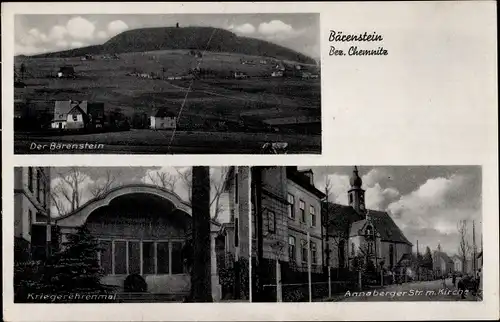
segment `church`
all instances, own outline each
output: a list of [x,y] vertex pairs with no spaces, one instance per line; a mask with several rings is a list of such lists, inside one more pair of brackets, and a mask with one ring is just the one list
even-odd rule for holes
[[367,209],[365,205],[365,191],[362,187],[363,183],[356,166],[354,168],[350,181],[350,189],[346,192],[348,196],[348,206],[327,202],[323,202],[323,214],[325,222],[325,260],[330,266],[341,270],[346,269],[353,270],[361,262],[372,267],[375,271],[386,270],[392,271],[405,265],[405,261],[412,256],[412,244],[400,229],[387,212]]

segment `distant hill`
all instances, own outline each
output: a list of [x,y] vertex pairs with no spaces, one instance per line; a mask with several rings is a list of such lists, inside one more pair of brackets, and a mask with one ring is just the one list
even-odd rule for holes
[[36,58],[75,57],[82,56],[86,54],[98,55],[105,54],[117,54],[131,52],[141,52],[161,50],[168,50],[187,49],[203,51],[208,44],[207,50],[213,52],[223,52],[259,56],[264,56],[287,60],[295,61],[307,64],[315,64],[315,60],[305,55],[284,47],[263,40],[246,37],[241,37],[229,31],[222,29],[210,27],[185,27],[181,28],[171,27],[161,27],[159,28],[150,28],[138,29],[126,31],[112,38],[102,45],[95,45],[63,51],[36,55],[30,57]]

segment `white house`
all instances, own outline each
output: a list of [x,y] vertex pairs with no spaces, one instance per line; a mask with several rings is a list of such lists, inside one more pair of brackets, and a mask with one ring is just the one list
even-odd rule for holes
[[54,111],[54,117],[51,123],[51,129],[73,129],[84,128],[87,120],[87,101],[76,101],[69,100],[65,101],[56,101]]
[[177,117],[174,113],[167,111],[163,109],[159,109],[154,115],[150,116],[150,128],[155,130],[160,129],[175,129],[177,124]]

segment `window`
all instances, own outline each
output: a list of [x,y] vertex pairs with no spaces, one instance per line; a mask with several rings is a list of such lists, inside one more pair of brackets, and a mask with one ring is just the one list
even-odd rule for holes
[[238,204],[239,198],[239,186],[238,177],[238,173],[235,173],[235,181],[234,179],[235,185],[235,201],[234,199],[235,204]]
[[239,222],[238,218],[235,218],[234,220],[235,226],[235,230],[234,245],[235,247],[239,247]]
[[34,192],[33,187],[33,169],[32,167],[28,167],[28,187],[29,191],[33,193]]
[[287,199],[289,204],[288,213],[289,218],[295,219],[295,199],[293,195],[289,193]]
[[101,267],[106,275],[113,274],[117,275],[138,274],[144,275],[161,274],[182,274],[184,271],[183,257],[182,253],[183,241],[160,241],[156,242],[150,241],[128,240],[100,240],[99,262]]
[[351,245],[351,255],[354,256],[355,256],[355,245],[353,242]]
[[353,202],[353,195],[351,194],[349,194],[349,204],[352,204]]
[[296,253],[295,248],[296,244],[295,241],[296,241],[294,236],[289,236],[289,242],[288,240],[289,246],[289,260],[291,261],[295,261],[296,259]]
[[104,274],[108,275],[113,273],[112,272],[112,242],[110,241],[100,241],[100,246],[101,248],[99,256],[100,265],[103,270]]
[[140,274],[141,265],[140,258],[140,242],[138,241],[129,241],[128,244],[128,268],[129,266],[128,274]]
[[76,121],[74,122],[78,121],[78,115],[77,114],[73,114],[72,117],[73,121]]
[[32,233],[33,217],[33,215],[32,210],[29,210],[28,213],[28,234],[31,235]]
[[127,251],[126,246],[126,241],[115,241],[114,244],[114,274],[121,275],[127,274],[127,259],[126,255]]
[[310,209],[311,225],[311,227],[316,227],[316,217],[314,205],[313,207],[311,204]]
[[41,185],[42,179],[42,175],[40,171],[41,170],[37,170],[36,181],[36,185],[37,193],[36,197],[39,202],[41,201],[41,195],[42,189]]
[[317,251],[316,244],[315,242],[311,242],[311,259],[313,264],[316,264],[317,262]]
[[158,242],[157,245],[157,274],[168,274],[169,272],[169,246],[168,242]]
[[268,231],[274,233],[276,229],[276,219],[275,212],[269,210],[267,211],[268,223]]
[[302,262],[307,262],[308,260],[308,252],[307,243],[306,241],[302,241]]
[[300,217],[301,222],[305,223],[306,221],[305,204],[305,202],[301,200],[299,201]]
[[172,242],[172,250],[171,254],[172,266],[172,274],[182,274],[184,270],[183,260],[182,257],[182,243],[180,242]]

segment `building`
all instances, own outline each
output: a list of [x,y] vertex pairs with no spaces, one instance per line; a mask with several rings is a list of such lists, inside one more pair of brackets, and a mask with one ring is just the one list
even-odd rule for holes
[[[102,280],[104,284],[116,286],[119,293],[124,293],[124,281],[130,274],[139,274],[146,281],[148,294],[181,298],[189,293],[191,286],[191,276],[188,261],[192,236],[191,206],[174,193],[161,187],[145,184],[130,184],[111,189],[101,196],[90,200],[72,212],[56,218],[50,217],[50,168],[29,167],[15,169],[15,260],[19,262],[31,259],[37,260],[46,258],[48,244],[51,250],[57,250],[61,244],[68,240],[68,235],[76,231],[78,227],[85,226],[98,241],[103,249],[98,255],[100,265],[105,275]],[[216,243],[220,236],[225,240],[234,242],[224,250],[242,258],[249,256],[248,232],[249,190],[249,167],[233,167],[228,175],[227,194],[231,220],[234,228],[232,238],[225,238],[224,225],[212,220],[210,224],[210,264],[212,296],[215,301],[221,300],[221,290]]]
[[438,250],[434,251],[433,254],[433,270],[437,276],[444,276],[453,272],[454,272],[456,262],[451,258],[445,252],[441,251],[440,247],[438,247]]
[[320,272],[322,269],[323,256],[322,258],[322,236],[321,203],[325,195],[314,186],[314,173],[310,170],[300,171],[295,167],[286,167],[287,185],[287,196],[288,208],[287,215],[288,237],[288,247],[289,263],[295,263],[300,270],[307,271],[308,267],[309,246],[311,259],[312,271]]
[[313,183],[312,171],[300,171],[295,167],[252,167],[252,246],[253,250],[252,255],[259,260],[276,261],[287,264],[292,269],[300,271],[307,271],[309,247],[311,248],[311,261],[312,269],[321,270],[322,260],[321,251],[322,247],[321,232],[321,200],[325,195],[315,187]]
[[50,207],[51,203],[50,176],[50,168],[44,167],[16,167],[14,170],[14,200],[15,204],[14,211],[14,261],[19,262],[29,260],[39,260],[45,258],[48,244],[47,240],[51,241],[51,228]]
[[351,188],[347,191],[349,205],[346,206],[328,202],[323,203],[323,210],[325,229],[325,257],[330,267],[341,269],[353,269],[359,261],[377,271],[381,269],[388,270],[396,270],[405,266],[412,253],[412,245],[387,212],[366,209],[364,191],[362,187],[362,181],[356,166],[350,179]]
[[154,112],[154,114],[150,116],[150,128],[155,130],[162,129],[175,129],[177,125],[177,117],[174,113],[170,112],[165,109],[159,109]]
[[81,129],[94,127],[97,128],[102,128],[104,124],[104,103],[89,103],[86,101],[78,101],[69,100],[65,101],[55,101],[54,114],[51,124],[51,129]]
[[451,258],[451,259],[453,262],[453,271],[459,273],[461,273],[463,269],[462,270],[463,264],[462,259],[457,255],[453,255]]

